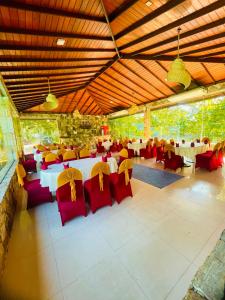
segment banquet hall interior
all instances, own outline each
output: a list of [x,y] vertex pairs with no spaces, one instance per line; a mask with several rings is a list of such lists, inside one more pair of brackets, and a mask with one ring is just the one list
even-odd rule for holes
[[0,300],[225,300],[225,59],[225,0],[9,0],[0,0],[0,296]]

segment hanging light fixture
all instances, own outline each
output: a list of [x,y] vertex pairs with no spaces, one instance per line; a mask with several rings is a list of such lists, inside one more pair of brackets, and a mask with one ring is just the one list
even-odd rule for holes
[[49,111],[47,110],[52,110],[56,108],[57,108],[58,104],[58,101],[56,97],[54,96],[56,95],[51,94],[50,90],[50,86],[49,77],[48,79],[48,84],[49,92],[46,98],[46,100],[42,105],[42,107],[43,109]]
[[167,74],[167,81],[172,82],[180,83],[180,84],[184,85],[185,89],[186,89],[190,86],[191,82],[191,77],[187,70],[186,71],[185,65],[183,61],[180,57],[179,54],[179,50],[180,34],[181,28],[178,28],[178,52],[177,57],[172,63],[170,66],[169,72]]

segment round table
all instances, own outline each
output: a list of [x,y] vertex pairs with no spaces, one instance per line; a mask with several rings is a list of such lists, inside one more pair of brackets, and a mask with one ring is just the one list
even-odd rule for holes
[[132,149],[136,152],[139,157],[140,153],[140,149],[145,148],[146,148],[146,144],[148,143],[144,142],[140,143],[141,142],[131,142],[133,143],[128,143],[128,149]]
[[[42,161],[42,156],[43,152],[38,153],[37,154],[35,150],[34,155],[34,161],[35,159],[37,163],[43,162]],[[58,150],[51,150],[53,151],[49,151],[52,153],[57,154]]]
[[[50,192],[56,192],[57,186],[57,179],[58,175],[64,170],[63,162],[59,164],[54,164],[49,166],[47,170],[41,170],[40,173],[40,183],[42,187],[49,187]],[[67,164],[68,162],[70,167],[72,167],[76,168],[80,170],[83,176],[83,181],[84,181],[90,178],[90,176],[92,168],[97,162],[102,161],[102,157],[100,155],[100,157],[75,160],[67,162]],[[110,168],[110,172],[113,173],[117,172],[118,166],[115,157],[111,157],[107,159],[107,163],[108,163]]]
[[179,147],[175,147],[175,154],[178,155],[185,157],[189,159],[193,162],[195,163],[196,159],[195,155],[200,154],[205,152],[210,149],[208,144],[202,144],[204,143],[196,144],[196,142],[194,147],[189,146],[191,145],[189,144],[180,144],[180,146]]

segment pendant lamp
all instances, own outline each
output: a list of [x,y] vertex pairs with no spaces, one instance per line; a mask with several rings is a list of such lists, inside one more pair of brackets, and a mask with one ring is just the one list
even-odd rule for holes
[[56,95],[51,94],[50,90],[50,86],[49,77],[48,79],[48,84],[49,92],[46,98],[46,101],[42,104],[42,108],[45,110],[49,111],[54,109],[57,108],[58,104],[58,101],[56,97],[54,96]]
[[180,58],[179,53],[179,48],[180,34],[181,28],[178,28],[178,51],[177,58],[172,62],[170,66],[169,71],[167,74],[167,81],[172,82],[180,83],[180,84],[184,85],[185,90],[186,89],[190,86],[191,82],[191,77],[188,71],[186,70],[185,65],[182,59]]

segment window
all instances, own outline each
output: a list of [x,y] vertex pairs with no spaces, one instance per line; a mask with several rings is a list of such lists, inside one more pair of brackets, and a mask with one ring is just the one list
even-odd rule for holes
[[1,95],[0,100],[0,184],[9,169],[12,164],[15,160],[17,156],[17,150],[14,130],[13,119],[13,107],[12,107],[10,102],[7,97],[2,97]]

